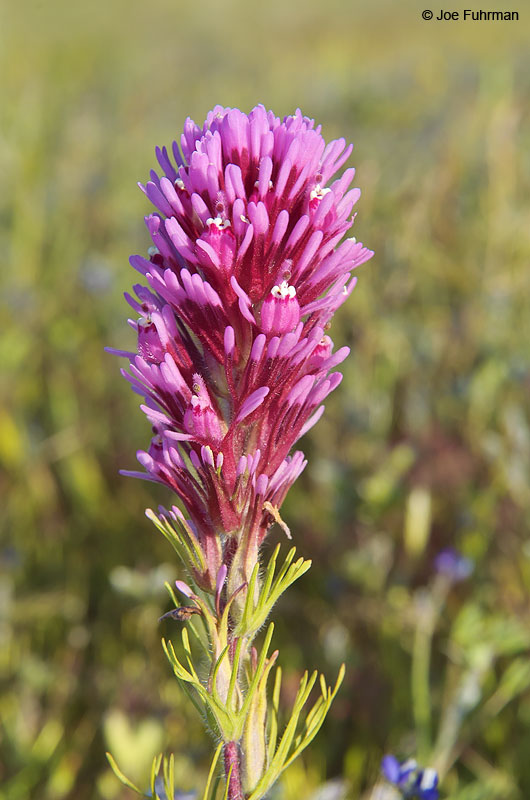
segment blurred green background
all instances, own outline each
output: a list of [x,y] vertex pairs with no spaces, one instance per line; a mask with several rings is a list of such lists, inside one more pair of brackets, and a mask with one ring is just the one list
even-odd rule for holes
[[327,780],[336,797],[370,797],[381,755],[389,749],[404,757],[416,751],[410,672],[417,624],[432,583],[432,558],[443,546],[455,545],[476,562],[474,576],[450,592],[434,636],[431,683],[433,738],[459,687],[472,681],[443,794],[460,800],[523,799],[530,797],[530,546],[528,525],[530,456],[529,277],[530,239],[530,8],[518,0],[519,22],[425,22],[420,15],[427,1],[348,0],[181,2],[4,0],[0,14],[0,229],[2,326],[0,336],[0,797],[10,800],[113,800],[130,796],[111,774],[103,753],[109,748],[130,777],[145,786],[150,758],[161,749],[176,751],[178,786],[202,789],[211,745],[173,679],[158,642],[173,629],[156,621],[168,606],[162,583],[180,575],[170,550],[142,514],[144,508],[169,499],[158,487],[118,476],[118,468],[135,468],[134,452],[148,442],[148,426],[106,346],[129,347],[133,343],[122,294],[135,280],[127,258],[150,245],[142,219],[150,207],[136,185],[154,164],[154,148],[177,137],[188,114],[200,122],[216,102],[249,110],[259,101],[283,116],[298,107],[321,123],[326,140],[342,135],[356,143],[352,159],[363,194],[354,233],[377,253],[359,272],[359,285],[334,324],[333,339],[353,346],[343,382],[328,404],[327,415],[302,444],[311,461],[282,511],[302,555],[314,559],[313,571],[288,592],[275,616],[288,691],[305,666],[321,668],[332,678],[343,658],[349,665],[346,680],[322,735],[286,776],[278,795],[287,800],[322,797],[317,788]]

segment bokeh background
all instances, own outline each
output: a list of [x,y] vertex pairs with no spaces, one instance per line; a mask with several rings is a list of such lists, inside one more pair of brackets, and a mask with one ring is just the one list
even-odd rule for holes
[[129,347],[133,343],[122,293],[135,280],[127,258],[150,245],[142,220],[150,206],[135,185],[154,165],[154,146],[172,142],[189,114],[199,122],[216,102],[249,110],[259,101],[283,116],[298,107],[322,123],[326,139],[343,136],[356,143],[352,160],[362,192],[354,233],[377,253],[359,272],[359,285],[334,324],[334,340],[353,346],[342,385],[329,402],[327,414],[302,444],[311,461],[282,510],[301,554],[314,560],[314,569],[286,594],[275,616],[286,681],[285,704],[305,665],[332,676],[345,659],[348,674],[325,729],[305,756],[287,772],[276,796],[287,799],[326,797],[370,798],[383,752],[414,755],[416,744],[411,671],[417,628],[433,585],[433,558],[444,546],[453,545],[475,561],[474,576],[451,589],[435,631],[431,670],[432,740],[451,707],[458,718],[458,740],[447,766],[442,795],[457,800],[523,800],[530,796],[530,625],[529,456],[530,60],[530,8],[520,0],[512,0],[519,22],[424,22],[420,13],[431,0],[307,0],[300,2],[137,0],[4,0],[0,18],[0,283],[0,518],[0,797],[10,800],[114,800],[131,796],[113,777],[103,754],[109,748],[130,778],[145,786],[151,757],[160,750],[175,752],[179,787],[202,790],[211,746],[172,678],[158,641],[172,629],[156,620],[168,607],[163,583],[180,575],[169,548],[144,517],[144,508],[169,499],[158,487],[118,476],[118,468],[135,468],[134,452],[148,441],[145,419],[104,346]]

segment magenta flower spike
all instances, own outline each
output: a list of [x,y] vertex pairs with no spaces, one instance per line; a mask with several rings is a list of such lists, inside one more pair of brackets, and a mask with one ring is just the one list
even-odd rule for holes
[[156,151],[162,174],[152,171],[150,180],[142,188],[157,210],[145,219],[154,244],[147,259],[134,255],[130,261],[148,284],[134,286],[137,299],[125,296],[140,319],[129,322],[138,334],[138,354],[131,355],[129,372],[123,371],[135,391],[146,399],[142,407],[155,433],[147,450],[136,454],[145,472],[126,473],[165,484],[180,497],[205,558],[202,571],[194,571],[200,586],[213,593],[222,563],[230,570],[230,587],[249,579],[259,546],[274,520],[267,506],[279,509],[288,490],[307,464],[300,450],[290,453],[298,440],[321,417],[323,401],[342,379],[340,373],[330,371],[348,355],[348,347],[333,353],[333,344],[326,332],[334,312],[346,300],[356,283],[351,271],[373,254],[353,238],[338,244],[352,224],[350,213],[361,192],[348,188],[355,174],[352,168],[333,178],[353,150],[341,139],[326,145],[315,123],[298,112],[282,121],[259,105],[247,115],[238,110],[216,106],[201,128],[188,118],[179,144]]
[[[184,663],[169,640],[162,643],[177,679],[194,697],[219,744],[213,759],[205,798],[222,749],[226,781],[225,800],[260,800],[295,757],[313,740],[344,678],[343,664],[333,689],[315,672],[302,675],[290,719],[280,737],[277,715],[282,671],[276,672],[272,705],[266,685],[279,651],[269,653],[274,627],[270,622],[259,652],[253,643],[279,596],[312,565],[291,547],[278,569],[279,544],[265,565],[260,563],[260,546],[275,521],[292,537],[279,512],[288,490],[306,466],[304,455],[294,445],[322,416],[325,399],[343,378],[335,369],[350,352],[346,346],[335,351],[328,330],[333,316],[357,283],[351,272],[373,254],[353,238],[342,239],[353,223],[351,212],[361,192],[349,188],[355,174],[352,168],[335,177],[353,150],[341,139],[326,145],[316,124],[298,111],[282,121],[259,105],[247,115],[238,110],[216,106],[201,128],[188,118],[179,145],[156,150],[162,174],[153,171],[143,190],[156,209],[145,220],[153,242],[148,259],[135,254],[130,261],[144,279],[126,298],[138,318],[129,322],[137,334],[137,352],[113,351],[129,359],[129,369],[121,371],[139,395],[153,434],[149,447],[136,453],[143,471],[122,473],[161,483],[177,495],[181,504],[145,513],[173,545],[183,561],[189,583],[177,579],[176,588],[189,602],[183,606],[170,587],[175,608],[159,619],[180,621]],[[203,646],[209,664],[207,675],[201,660],[196,669],[187,626]],[[164,797],[174,797],[171,762],[164,760]],[[300,718],[315,683],[321,692],[301,728]],[[156,798],[161,756],[153,762],[151,796]],[[127,786],[132,786],[109,755],[111,766]]]

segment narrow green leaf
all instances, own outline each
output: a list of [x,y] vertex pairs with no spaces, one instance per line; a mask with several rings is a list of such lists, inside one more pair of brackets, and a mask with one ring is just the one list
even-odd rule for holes
[[218,729],[220,734],[226,740],[235,738],[235,732],[238,722],[237,717],[229,713],[223,703],[216,697],[211,694],[201,686],[201,690],[200,695],[203,702],[215,720]]
[[[209,653],[208,647],[204,640],[204,636],[201,636],[196,627],[196,623],[192,616],[186,623],[187,627],[191,630],[197,642],[203,651],[208,655]],[[181,605],[171,585],[167,582],[165,582],[165,586],[176,609],[179,608]],[[202,616],[199,621],[202,623]]]
[[218,639],[217,628],[217,621],[208,605],[200,595],[194,595],[194,599],[202,612],[202,620],[207,629],[210,645],[212,648]]
[[[234,601],[239,593],[245,588],[247,588],[247,601],[250,594],[247,584],[243,583],[232,595],[226,604],[218,629],[218,637],[223,641],[227,640],[228,623],[230,610]],[[256,571],[258,564],[256,564],[256,569],[252,572]],[[237,635],[235,631],[233,635]]]
[[196,621],[200,623],[200,629],[202,634],[198,631],[196,627],[196,623],[195,618],[191,617],[186,624],[188,628],[192,633],[195,640],[200,647],[204,654],[209,658],[210,656],[210,651],[207,640],[207,636],[203,622],[202,618]]
[[162,759],[162,754],[158,754],[160,755],[155,756],[152,763],[150,779],[150,787],[153,799],[156,795],[155,786],[157,777]]
[[230,780],[233,768],[233,763],[230,767],[226,780],[226,784],[225,791],[223,796],[223,800],[228,800],[228,796]]
[[163,776],[164,790],[167,798],[172,798],[173,794],[170,787],[169,783],[168,760],[165,756],[162,763],[163,771]]
[[221,652],[220,656],[215,663],[212,674],[211,685],[211,689],[213,697],[221,704],[226,707],[228,704],[223,702],[220,697],[216,687],[217,682],[217,678],[223,659],[225,658],[229,648],[228,644]]
[[269,718],[268,757],[268,764],[272,760],[276,747],[278,731],[279,699],[280,698],[281,682],[282,674],[281,667],[277,667],[276,671],[273,691],[272,696],[272,700],[269,711]]
[[219,774],[215,779],[213,783],[211,795],[212,799],[213,800],[217,797],[218,790],[222,780],[222,778]]
[[280,550],[281,545],[279,543],[275,549],[269,561],[263,584],[263,588],[262,593],[265,598],[267,598],[271,587],[276,567],[277,558]]
[[169,758],[169,783],[171,794],[168,794],[168,798],[171,798],[175,796],[175,757],[172,752]]
[[144,797],[144,792],[142,791],[129,780],[119,768],[117,764],[112,755],[108,752],[106,752],[106,756],[111,768],[116,776],[120,781],[124,785],[132,790],[140,796]]
[[307,699],[315,683],[318,674],[315,670],[309,679],[307,671],[302,677],[289,721],[280,740],[280,742],[275,754],[268,768],[250,796],[247,800],[259,800],[276,780],[285,767],[289,752],[296,730],[300,714]]
[[[223,742],[220,742],[214,754],[210,768],[205,789],[202,800],[209,800],[210,792],[210,788],[212,784],[213,779],[216,766],[223,746]],[[212,800],[215,798],[215,794],[212,794]]]
[[[180,519],[178,522],[179,529],[184,532],[188,539],[196,559],[198,571],[202,572],[206,569],[206,564],[201,546],[197,537],[191,528],[184,520]],[[180,538],[184,540],[184,536]]]
[[293,564],[291,563],[296,553],[296,548],[291,548],[273,583],[272,580],[278,547],[275,551],[268,565],[264,584],[260,592],[260,597],[252,615],[243,616],[242,620],[236,631],[241,634],[248,633],[253,634],[263,625],[273,606],[286,589],[309,569],[312,561],[305,561],[302,557]]
[[194,666],[192,656],[188,632],[186,627],[182,627],[181,636],[184,649],[186,655],[186,659],[189,667],[190,672],[193,676],[195,683],[201,683]]
[[243,614],[242,623],[245,627],[248,627],[248,622],[252,617],[255,610],[252,606],[254,601],[255,591],[256,584],[259,572],[259,563],[255,563],[247,589]]
[[327,696],[320,696],[317,700],[309,712],[306,717],[305,724],[305,728],[308,729],[311,725],[313,718],[318,712],[322,705],[322,704],[326,704],[327,700]]
[[174,590],[172,586],[166,581],[164,585],[169,594],[172,601],[175,607],[178,607],[180,604],[177,598]]
[[[196,537],[187,524],[181,520],[177,521],[178,529],[175,529],[169,520],[160,520],[156,514],[151,509],[147,509],[146,515],[153,523],[156,527],[172,545],[184,564],[191,563],[199,571],[203,571],[205,567],[204,557]],[[183,557],[183,550],[185,554]]]
[[[183,681],[179,681],[180,686],[192,703],[198,712],[202,719],[206,713],[206,709],[200,705],[200,703],[193,691],[188,682]],[[196,686],[195,688],[203,700],[202,696]]]
[[294,558],[296,551],[296,547],[292,547],[288,552],[285,560],[277,575],[275,580],[273,584],[271,594],[274,592],[276,587],[281,583],[291,564]]
[[277,600],[285,591],[291,585],[310,569],[312,562],[309,560],[305,561],[301,558],[296,562],[282,578],[280,581],[276,582],[271,591],[270,598],[271,605],[273,605]]
[[165,793],[168,800],[174,797],[174,756],[172,753],[169,758],[164,757],[163,762],[163,776]]
[[232,667],[232,671],[226,701],[226,707],[230,708],[235,687],[239,671],[240,665],[241,652],[243,643],[242,637],[239,637],[236,645]]
[[171,790],[171,794],[168,795],[169,798],[173,798],[175,793],[175,782],[174,759],[174,755],[172,752],[170,756],[169,773],[169,779]]
[[240,711],[237,715],[239,725],[238,730],[239,735],[238,739],[241,737],[244,721],[256,690],[261,676],[274,630],[274,623],[271,622],[268,629],[262,648],[256,670],[252,680],[248,688],[246,697]]
[[[320,713],[313,721],[311,728],[307,733],[303,740],[302,744],[292,754],[285,763],[283,769],[287,768],[310,743],[314,739],[321,727],[324,721],[328,711],[342,683],[345,673],[345,666],[343,663],[339,670],[338,676],[333,690],[326,688],[327,699],[323,706],[321,706]],[[318,703],[324,698],[319,698]]]
[[167,642],[162,638],[162,645],[165,653],[173,668],[176,677],[181,681],[193,684],[202,697],[204,692],[204,688],[197,675],[189,672],[180,662],[177,657],[171,642],[165,643]]
[[190,559],[194,564],[194,560],[185,545],[180,538],[169,524],[162,522],[158,517],[150,508],[145,511],[147,517],[172,546],[185,565],[186,563],[186,558],[183,554],[183,550],[186,552]]

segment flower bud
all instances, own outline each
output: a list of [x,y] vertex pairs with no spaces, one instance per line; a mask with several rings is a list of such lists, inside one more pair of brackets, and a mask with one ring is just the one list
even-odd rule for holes
[[324,335],[312,352],[308,360],[308,363],[311,368],[318,368],[331,354],[333,343],[330,337],[326,335]]
[[164,358],[165,352],[155,325],[150,318],[141,318],[138,322],[138,352],[147,362],[159,364]]
[[300,306],[296,296],[296,290],[294,286],[290,285],[284,280],[279,285],[275,285],[263,303],[261,310],[261,328],[263,332],[269,335],[278,335],[292,331],[296,326],[300,319]]
[[195,435],[199,439],[207,441],[217,446],[223,437],[223,432],[219,418],[212,406],[203,378],[196,373],[193,377],[194,381],[193,388],[194,393],[191,397],[190,403],[184,415],[183,421],[186,431]]

